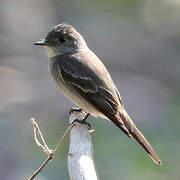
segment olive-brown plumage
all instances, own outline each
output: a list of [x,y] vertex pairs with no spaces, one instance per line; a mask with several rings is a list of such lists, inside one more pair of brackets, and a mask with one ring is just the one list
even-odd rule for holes
[[48,55],[49,59],[49,67],[52,75],[58,86],[64,95],[78,106],[95,117],[101,117],[107,119],[111,121],[123,131],[128,137],[132,137],[136,139],[139,144],[144,148],[154,162],[161,165],[162,163],[152,147],[135,125],[125,110],[122,100],[118,91],[109,73],[103,64],[100,60],[88,47],[85,41],[81,35],[71,26],[66,24],[61,24],[54,27],[51,32],[47,35],[45,39],[38,42],[34,44],[39,45],[44,45]]

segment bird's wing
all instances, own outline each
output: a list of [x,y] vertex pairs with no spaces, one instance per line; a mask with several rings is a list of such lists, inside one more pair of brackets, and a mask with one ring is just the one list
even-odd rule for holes
[[122,106],[124,106],[122,99],[119,92],[117,88],[115,86],[115,91],[119,100],[119,101]]

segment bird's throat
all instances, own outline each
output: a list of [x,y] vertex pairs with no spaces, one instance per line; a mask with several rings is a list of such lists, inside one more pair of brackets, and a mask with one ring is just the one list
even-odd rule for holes
[[57,55],[57,54],[54,50],[54,49],[48,46],[44,46],[45,49],[47,53],[49,59],[50,58],[51,58]]

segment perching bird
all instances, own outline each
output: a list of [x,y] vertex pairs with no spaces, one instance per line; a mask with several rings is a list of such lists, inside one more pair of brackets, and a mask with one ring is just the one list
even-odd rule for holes
[[88,47],[85,41],[81,35],[71,26],[67,24],[59,24],[52,29],[47,35],[45,39],[43,39],[33,44],[37,45],[41,45],[46,49],[49,60],[49,68],[51,72],[53,78],[57,84],[63,94],[74,103],[88,113],[95,117],[101,117],[107,119],[111,121],[123,131],[128,137],[132,137],[136,139],[139,144],[144,148],[151,158],[155,163],[161,165],[162,163],[158,156],[152,147],[146,139],[138,129],[129,116],[124,108],[123,102],[117,89],[109,73],[102,62],[100,60]]

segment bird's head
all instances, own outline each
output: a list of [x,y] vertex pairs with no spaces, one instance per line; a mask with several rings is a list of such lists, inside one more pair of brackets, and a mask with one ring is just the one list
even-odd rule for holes
[[44,46],[47,52],[48,56],[48,57],[52,57],[58,55],[64,54],[70,52],[77,52],[77,51],[86,47],[86,43],[82,36],[71,26],[67,24],[58,24],[60,25],[56,25],[47,35],[45,39],[43,39],[33,44],[35,45]]

